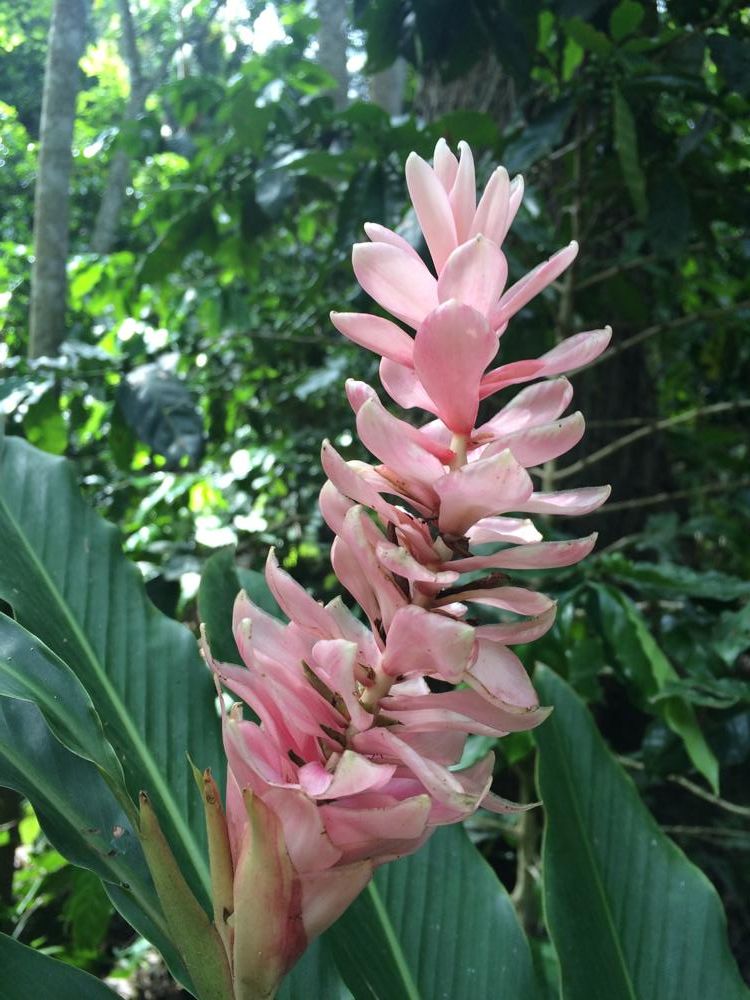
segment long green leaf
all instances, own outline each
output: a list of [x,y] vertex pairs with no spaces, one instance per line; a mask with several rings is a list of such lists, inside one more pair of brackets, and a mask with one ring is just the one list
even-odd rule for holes
[[620,89],[616,86],[613,90],[613,112],[614,142],[620,162],[624,179],[639,220],[645,221],[647,214],[646,183],[639,156],[637,130],[634,116]]
[[459,825],[438,830],[423,848],[413,856],[381,867],[375,877],[372,893],[364,892],[329,932],[339,967],[356,1000],[394,1000],[401,997],[426,1000],[533,1000],[538,994],[529,948],[505,889]]
[[187,629],[159,613],[149,602],[138,570],[122,554],[117,530],[89,509],[78,493],[69,462],[40,453],[19,439],[5,439],[0,445],[0,596],[10,604],[18,621],[36,635],[74,671],[89,694],[123,766],[131,798],[143,788],[150,795],[170,843],[193,890],[207,907],[208,879],[200,798],[195,791],[185,754],[189,752],[193,759],[222,774],[219,731],[213,686],[197,652],[195,640]]
[[719,899],[711,883],[660,830],[635,788],[606,747],[582,701],[565,682],[546,668],[539,668],[535,681],[543,702],[556,707],[550,718],[534,733],[539,748],[538,781],[547,816],[543,849],[544,895],[547,923],[560,960],[563,1000],[707,1000],[740,1000],[748,996],[727,943],[725,919]]
[[131,924],[159,948],[173,973],[184,983],[190,981],[169,938],[167,927],[134,827],[97,768],[88,761],[66,749],[52,734],[39,708],[32,703],[15,698],[0,697],[0,785],[16,789],[30,800],[48,837],[58,851],[78,866],[89,869],[102,879],[113,902]]
[[317,997],[326,1000],[352,1000],[352,995],[339,975],[329,943],[324,937],[313,942],[299,962],[285,979],[277,996],[277,1000],[310,1000]]
[[[604,634],[626,677],[634,682],[640,695],[648,699],[653,699],[680,679],[675,669],[658,645],[639,610],[627,596],[617,589],[600,584],[592,584],[598,600]],[[719,789],[719,763],[701,731],[693,706],[678,695],[671,695],[652,702],[654,710],[660,713],[669,727],[682,739],[687,753],[696,768],[708,781],[716,793]]]
[[116,994],[96,978],[78,969],[39,953],[5,935],[0,933],[0,967],[2,974],[0,993],[2,1000],[27,1000],[31,997],[47,997],[56,1000],[115,1000]]
[[128,802],[121,765],[104,734],[101,722],[86,692],[73,672],[35,637],[16,622],[0,614],[0,696],[31,702],[39,708],[52,732],[67,749],[97,765],[117,797],[127,808]]

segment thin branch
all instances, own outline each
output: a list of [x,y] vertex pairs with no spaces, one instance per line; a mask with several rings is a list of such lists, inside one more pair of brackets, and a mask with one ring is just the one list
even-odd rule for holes
[[[580,281],[576,286],[576,291],[582,290],[630,270],[644,267],[655,262],[659,259],[656,254],[651,254],[633,258],[625,262],[615,264]],[[692,253],[698,252],[704,248],[704,244],[697,244],[687,247],[686,253]]]
[[579,371],[587,371],[601,363],[610,360],[614,357],[652,337],[663,332],[680,328],[704,320],[716,319],[739,311],[744,308],[750,307],[750,300],[743,300],[730,306],[694,313],[648,327],[627,339],[615,345]]
[[[724,799],[681,775],[671,774],[664,776],[664,780],[682,787],[696,796],[727,812],[744,817],[750,817],[750,808]],[[634,770],[645,771],[645,765],[641,762],[625,756],[618,756],[618,761],[624,766]]]
[[704,407],[697,407],[679,414],[660,420],[639,428],[619,438],[569,466],[554,471],[550,478],[554,480],[565,479],[587,467],[649,435],[705,415],[711,415],[732,410],[750,407],[750,398],[741,400],[721,402]]
[[[729,492],[750,487],[750,476],[740,479],[722,483],[714,483],[692,488],[669,492],[664,492],[639,498],[634,498],[608,504],[598,510],[597,515],[618,512],[623,510],[655,505],[680,499],[684,499],[707,494]],[[636,535],[624,536],[624,537],[600,552],[611,551],[640,536]]]

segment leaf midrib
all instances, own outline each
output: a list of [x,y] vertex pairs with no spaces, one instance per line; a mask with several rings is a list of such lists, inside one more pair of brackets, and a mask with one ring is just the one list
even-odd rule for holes
[[[572,805],[571,812],[579,829],[579,843],[582,843],[593,875],[595,887],[600,897],[606,920],[605,924],[611,935],[617,957],[621,966],[624,984],[631,1000],[638,1000],[635,985],[631,979],[614,921],[607,893],[600,874],[598,863],[588,836],[588,829],[583,820],[572,774],[563,743],[559,736],[557,721],[554,714],[547,724],[551,727],[559,753],[558,758],[568,790],[568,798]],[[553,938],[556,936],[550,926],[550,933]],[[545,881],[545,893],[549,892]]]
[[368,886],[367,891],[370,897],[376,916],[382,927],[384,935],[389,946],[397,969],[401,977],[406,994],[410,1000],[421,1000],[421,996],[412,976],[409,966],[382,898],[375,882],[371,881]]
[[[10,510],[4,498],[0,497],[0,506],[19,539],[24,550],[46,584],[70,629],[80,646],[109,700],[114,712],[131,742],[146,772],[153,783],[159,799],[163,804],[183,842],[205,892],[210,896],[210,882],[207,866],[188,824],[184,822],[183,817],[147,746],[141,739],[126,708],[94,652],[85,634],[79,626],[69,607]],[[104,531],[110,526],[103,524]]]

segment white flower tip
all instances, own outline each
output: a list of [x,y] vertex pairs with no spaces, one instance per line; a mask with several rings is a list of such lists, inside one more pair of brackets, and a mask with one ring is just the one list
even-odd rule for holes
[[611,338],[613,331],[611,326],[607,324],[606,326],[605,324],[604,331],[607,332],[610,336]]
[[510,183],[510,187],[512,192],[514,192],[519,189],[519,188],[523,190],[524,186],[524,179],[522,175],[519,174],[514,177]]

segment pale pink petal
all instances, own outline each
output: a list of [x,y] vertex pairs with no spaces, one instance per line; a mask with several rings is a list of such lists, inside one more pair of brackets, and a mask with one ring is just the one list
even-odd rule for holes
[[440,588],[451,586],[458,578],[459,574],[455,572],[441,572],[421,563],[410,553],[399,545],[383,541],[377,545],[376,552],[378,559],[390,572],[407,580],[433,584]]
[[550,514],[570,516],[576,516],[588,514],[600,507],[608,498],[612,487],[608,486],[586,487],[571,490],[543,493],[532,493],[531,497],[518,509],[531,513]]
[[323,605],[318,602],[296,581],[280,567],[275,555],[275,550],[271,547],[266,561],[265,574],[266,581],[274,597],[287,616],[298,624],[322,637],[329,637],[331,633],[331,622]]
[[397,247],[382,243],[355,244],[352,256],[353,267],[358,280],[363,289],[385,309],[401,320],[416,328],[427,314],[437,306],[437,282],[423,263]]
[[[487,446],[483,454],[486,459],[499,452],[509,449],[520,464],[525,467],[535,466],[551,460],[567,452],[581,440],[585,429],[585,422],[581,413],[578,411],[570,416],[551,423],[522,430],[502,437]],[[512,509],[521,510],[517,507]]]
[[299,768],[298,776],[300,788],[304,793],[312,798],[319,797],[330,787],[334,776],[320,763],[316,761],[312,761],[305,764]]
[[540,801],[522,804],[511,801],[489,791],[485,796],[481,803],[481,807],[491,812],[499,814],[518,814],[526,812],[541,805]]
[[413,673],[440,676],[452,683],[459,683],[474,656],[474,628],[440,614],[431,613],[411,604],[397,612],[389,629],[382,669],[391,676]]
[[531,520],[506,517],[488,517],[480,520],[465,533],[471,544],[479,544],[495,542],[518,544],[525,544],[541,541],[542,535],[536,528]]
[[499,246],[506,235],[510,187],[507,170],[502,166],[495,169],[485,188],[476,210],[469,233],[469,237],[482,234]]
[[[415,850],[424,834],[431,807],[430,795],[420,794],[403,800],[377,806],[366,807],[367,797],[360,795],[356,801],[363,804],[360,808],[349,805],[343,806],[337,803],[319,806],[331,840],[342,851],[344,859],[349,860],[391,852],[396,844]],[[409,853],[405,848],[397,853]]]
[[569,404],[573,395],[573,387],[566,378],[558,378],[532,385],[522,390],[494,416],[475,431],[472,440],[480,444],[499,436],[555,420],[562,414]]
[[435,482],[434,488],[440,499],[439,531],[460,537],[481,518],[515,509],[531,495],[533,488],[530,477],[509,451],[465,466],[442,477]]
[[[407,598],[377,558],[374,551],[376,542],[382,535],[362,507],[355,507],[348,514],[345,522],[342,538],[350,549],[361,573],[376,596],[378,607],[378,611],[372,619],[373,623],[380,620],[387,631],[397,609],[408,603]],[[353,594],[360,604],[357,594]],[[341,580],[347,586],[346,581]]]
[[323,486],[319,494],[318,502],[319,508],[325,522],[334,534],[340,534],[346,515],[353,505],[354,501],[347,499],[329,479]]
[[438,280],[438,298],[441,303],[453,298],[472,307],[484,315],[488,314],[498,301],[506,282],[508,268],[505,256],[495,243],[483,235],[478,235],[454,249],[448,258]]
[[477,798],[466,793],[457,776],[439,764],[424,758],[388,729],[377,727],[360,734],[355,734],[351,741],[354,749],[403,764],[435,799],[457,809],[473,811]]
[[379,606],[375,592],[368,579],[367,574],[353,548],[339,536],[334,539],[331,549],[331,562],[335,575],[343,586],[367,615],[372,624],[379,619]]
[[557,375],[586,365],[599,355],[607,346],[611,337],[611,327],[606,329],[583,332],[567,339],[539,358],[532,361],[517,362],[502,366],[489,372],[483,378],[480,393],[482,399],[509,385],[529,380],[536,377]]
[[390,522],[397,523],[406,517],[397,508],[383,500],[379,492],[365,479],[360,469],[345,461],[327,440],[322,444],[321,455],[322,467],[337,491],[354,501],[369,507],[377,512],[385,523]]
[[397,720],[409,733],[462,731],[479,735],[500,736],[533,728],[549,715],[549,710],[537,708],[530,709],[520,708],[511,704],[499,706],[474,690],[462,690],[443,693],[432,693],[420,699],[409,699],[388,697],[382,700],[382,709],[388,717]]
[[[264,611],[253,603],[245,592],[241,591],[235,600],[233,609],[232,628],[240,653],[248,658],[244,661],[248,666],[252,664],[253,648],[271,655],[276,651],[283,662],[292,663],[299,662],[299,658],[306,652],[306,646],[298,638],[289,634],[285,625],[276,618]],[[243,623],[248,619],[252,626],[252,645],[246,639],[247,629]]]
[[450,191],[455,181],[456,175],[458,171],[458,160],[449,147],[445,139],[441,137],[438,141],[435,148],[433,160],[434,169],[435,173],[446,192]]
[[493,325],[498,327],[519,311],[531,300],[565,271],[575,258],[578,252],[578,245],[574,240],[566,247],[561,249],[546,261],[539,265],[512,286],[501,298],[491,318]]
[[503,241],[515,218],[522,202],[524,193],[524,181],[522,175],[518,175],[510,182],[508,212],[505,224],[505,229],[499,242]]
[[455,222],[455,228],[458,244],[463,242],[468,238],[476,209],[476,191],[474,161],[470,148],[466,142],[462,141],[458,144],[460,155],[459,165],[456,178],[450,192],[450,205]]
[[439,273],[449,255],[457,244],[456,229],[448,195],[430,165],[415,153],[411,153],[407,159],[405,169],[407,185],[415,212],[437,271]]
[[516,546],[506,549],[492,557],[494,561],[487,566],[509,569],[556,568],[572,565],[586,557],[594,547],[597,536],[595,532],[586,538],[555,542],[542,542],[538,544]]
[[460,594],[445,598],[438,598],[435,602],[436,607],[445,606],[448,602],[457,600],[474,602],[500,608],[518,614],[532,616],[538,616],[549,610],[555,603],[544,594],[522,588],[507,586],[502,586],[495,588],[480,588],[468,589]]
[[413,368],[398,364],[384,357],[380,364],[380,379],[384,388],[394,401],[405,409],[419,408],[435,414],[437,408],[422,386],[416,373]]
[[512,385],[530,381],[533,379],[544,375],[544,363],[539,359],[529,359],[509,363],[492,370],[483,377],[480,388],[480,399],[484,399],[502,389]]
[[407,482],[413,481],[426,487],[445,474],[443,463],[431,453],[435,445],[433,441],[425,436],[423,445],[417,429],[399,420],[387,411],[378,400],[373,398],[367,401],[357,413],[356,420],[358,434],[365,447],[390,469]]
[[524,644],[535,640],[545,634],[553,626],[558,606],[554,605],[545,612],[537,617],[506,623],[479,626],[476,630],[477,638],[509,645]]
[[357,645],[357,657],[362,664],[373,666],[379,658],[378,648],[371,631],[364,622],[355,617],[353,613],[346,607],[341,598],[338,596],[327,604],[326,608],[342,638]]
[[335,922],[367,885],[373,875],[373,861],[365,860],[339,867],[300,876],[302,922],[307,943],[311,942]]
[[395,771],[395,764],[379,764],[351,750],[345,750],[337,763],[331,780],[325,789],[314,797],[328,799],[337,799],[359,794],[366,791],[377,791],[385,787],[391,779]]
[[538,359],[544,363],[544,375],[549,376],[572,371],[588,364],[602,353],[611,341],[612,331],[611,326],[603,329],[584,332],[569,337],[543,355]]
[[364,224],[365,231],[369,239],[374,243],[385,243],[397,247],[416,259],[421,262],[421,258],[416,250],[409,242],[396,232],[379,224],[369,222]]
[[392,360],[399,364],[410,366],[412,362],[413,348],[413,340],[408,334],[395,324],[384,318],[364,313],[343,313],[331,312],[330,317],[333,324],[343,335],[363,347]]
[[[467,733],[456,730],[445,730],[441,729],[430,732],[415,732],[404,727],[398,733],[401,738],[422,755],[443,765],[450,766],[457,764],[460,760],[466,745]],[[395,685],[390,692],[394,692]]]
[[455,433],[467,435],[473,429],[479,403],[479,384],[485,369],[497,349],[497,337],[481,313],[469,306],[450,300],[429,314],[417,332],[414,344],[414,367],[421,384],[434,402],[441,421]]
[[535,709],[538,705],[538,698],[524,667],[517,655],[508,648],[497,643],[479,639],[476,659],[469,668],[465,678],[466,682],[483,697],[488,698],[495,704],[511,705],[526,709]]
[[342,699],[352,722],[359,730],[367,730],[372,724],[375,718],[362,705],[359,699],[360,689],[357,678],[357,659],[360,652],[357,643],[341,639],[334,640],[322,640],[314,645],[311,667],[324,683]]

